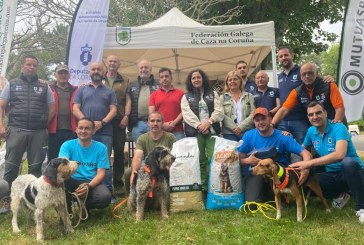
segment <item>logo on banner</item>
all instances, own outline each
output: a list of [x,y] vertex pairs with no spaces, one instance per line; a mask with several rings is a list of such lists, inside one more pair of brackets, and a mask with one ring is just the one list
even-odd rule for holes
[[81,51],[82,51],[80,56],[80,60],[82,64],[82,65],[87,66],[92,59],[92,55],[91,53],[92,47],[89,47],[87,43],[84,47],[81,47]]
[[131,28],[129,27],[116,27],[116,39],[117,43],[122,44],[120,45],[125,45],[129,43],[131,39]]
[[341,86],[344,92],[345,92],[350,95],[355,95],[360,93],[364,88],[364,78],[362,74],[360,72],[351,70],[351,71],[346,72],[343,76],[341,82]]

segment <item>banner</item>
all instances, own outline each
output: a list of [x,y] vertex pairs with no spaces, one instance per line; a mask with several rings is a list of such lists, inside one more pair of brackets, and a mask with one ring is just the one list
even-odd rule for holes
[[0,42],[1,46],[0,53],[0,75],[5,76],[10,52],[11,44],[13,37],[14,28],[15,24],[16,11],[18,2],[18,0],[0,0]]
[[344,100],[346,116],[349,122],[352,121],[362,119],[362,114],[364,102],[363,98],[364,94],[363,90],[364,88],[364,2],[359,0],[350,0],[346,9],[345,19],[343,27],[343,31],[341,39],[341,52],[339,58],[339,75],[338,77],[340,82],[339,87]]
[[77,86],[84,83],[90,82],[90,80],[88,68],[90,63],[95,62],[101,62],[104,44],[105,35],[108,18],[109,4],[109,0],[80,0],[74,14],[68,41],[67,58],[67,63],[70,69],[70,83]]

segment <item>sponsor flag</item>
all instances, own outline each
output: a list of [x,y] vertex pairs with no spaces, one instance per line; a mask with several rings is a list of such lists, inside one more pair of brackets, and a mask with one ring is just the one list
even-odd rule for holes
[[70,69],[70,83],[77,86],[90,81],[90,79],[88,70],[89,64],[96,61],[101,62],[104,44],[105,35],[108,18],[109,4],[109,0],[80,0],[76,8],[73,18],[68,41],[67,58],[67,63]]
[[356,120],[361,119],[363,110],[364,100],[363,98],[364,94],[363,90],[364,88],[364,13],[364,2],[360,0],[349,0],[346,10],[345,17],[341,39],[341,50],[339,58],[339,87],[344,100],[346,112],[346,116],[349,122]]
[[0,55],[0,75],[5,76],[10,52],[11,44],[13,37],[14,28],[15,24],[16,11],[18,2],[18,0],[0,0],[0,42],[1,46]]

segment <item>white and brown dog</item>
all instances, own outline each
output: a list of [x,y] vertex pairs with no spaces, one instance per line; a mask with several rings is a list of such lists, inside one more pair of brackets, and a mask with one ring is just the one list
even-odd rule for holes
[[[281,218],[281,193],[284,193],[292,195],[295,198],[297,207],[297,221],[300,222],[302,221],[302,212],[303,196],[298,183],[299,177],[301,175],[292,168],[285,168],[280,165],[272,160],[268,158],[269,159],[260,160],[257,165],[253,167],[252,172],[254,175],[258,175],[267,177],[273,180],[273,189],[274,193],[277,212],[276,217],[277,220]],[[325,208],[326,212],[330,212],[330,209],[326,199],[323,196],[321,188],[319,184],[318,178],[315,174],[314,171],[310,171],[309,175],[306,181],[303,185],[303,187],[307,187],[315,193],[319,198],[323,204]],[[309,195],[307,195],[307,201]]]
[[43,241],[43,217],[45,209],[50,207],[54,207],[63,221],[65,232],[74,232],[67,212],[65,192],[63,186],[63,182],[71,177],[72,174],[76,171],[78,166],[77,162],[71,161],[64,158],[57,158],[50,161],[41,177],[37,178],[31,174],[18,176],[12,184],[11,191],[11,209],[13,214],[12,223],[13,233],[19,233],[20,231],[17,221],[18,212],[22,199],[30,209],[34,211],[34,216],[36,224],[37,241]]

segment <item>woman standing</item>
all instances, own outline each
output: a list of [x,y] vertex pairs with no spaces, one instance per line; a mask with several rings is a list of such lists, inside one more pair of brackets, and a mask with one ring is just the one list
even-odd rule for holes
[[244,133],[246,131],[254,127],[252,113],[255,109],[254,102],[254,96],[250,93],[244,91],[244,85],[241,76],[235,71],[230,71],[227,75],[225,79],[225,93],[220,96],[221,101],[224,109],[225,116],[222,122],[223,123],[222,134],[223,132],[223,137],[230,140],[239,141]]
[[195,69],[189,73],[186,79],[186,83],[187,91],[183,97],[182,96],[181,105],[182,114],[185,125],[185,133],[187,137],[197,137],[197,140],[200,153],[199,157],[200,159],[200,164],[202,187],[202,191],[207,191],[207,184],[208,168],[214,149],[215,140],[211,136],[220,134],[221,130],[220,123],[224,117],[223,109],[217,93],[213,91],[209,84],[208,76],[200,69]]

